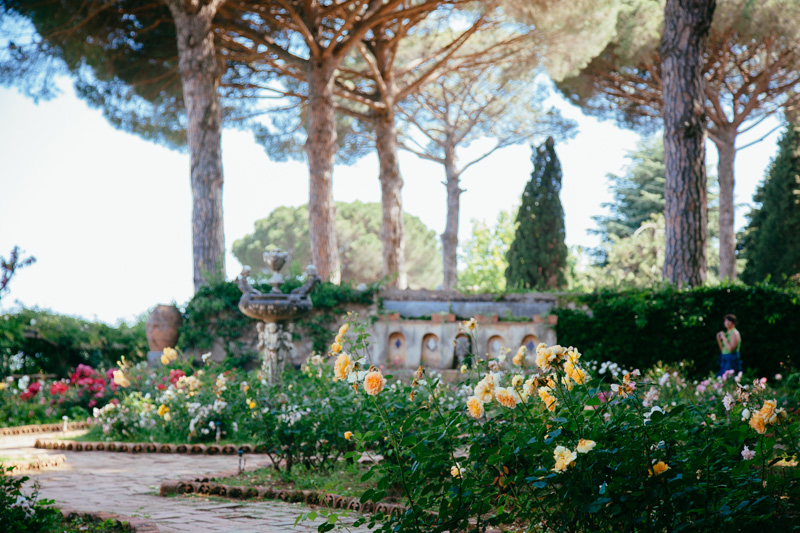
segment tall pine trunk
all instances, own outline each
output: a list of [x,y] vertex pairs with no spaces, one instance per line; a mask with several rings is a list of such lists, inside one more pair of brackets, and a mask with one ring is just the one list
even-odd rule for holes
[[333,86],[335,66],[323,60],[318,61],[312,58],[310,62],[308,77],[308,106],[306,151],[309,165],[309,225],[312,259],[321,278],[336,284],[340,283],[341,273],[337,239],[335,231],[335,208],[333,200],[333,171],[337,138]]
[[459,187],[459,181],[460,175],[456,166],[455,148],[448,146],[445,150],[445,166],[447,197],[446,225],[445,230],[441,237],[443,248],[443,263],[444,289],[455,289],[457,281],[457,253],[460,200],[460,195],[463,191]]
[[195,291],[212,277],[224,273],[224,258],[225,248],[223,228],[223,210],[222,199],[223,173],[221,155],[221,130],[222,114],[218,91],[221,69],[216,57],[212,21],[221,0],[201,7],[176,0],[166,0],[172,14],[176,29],[179,60],[179,73],[181,78],[188,123],[187,134],[190,153],[192,195],[193,199],[192,222],[194,286]]
[[378,115],[375,120],[376,144],[380,168],[380,179],[382,195],[382,216],[381,237],[383,249],[383,275],[393,277],[392,285],[400,289],[406,289],[408,285],[404,251],[405,245],[402,199],[403,180],[400,172],[398,158],[398,142],[393,105],[387,105],[387,111]]
[[736,153],[735,144],[736,130],[731,127],[730,131],[720,130],[719,135],[719,140],[715,143],[718,149],[719,156],[718,167],[718,180],[720,188],[719,207],[719,231],[720,279],[735,280],[737,276],[736,269],[734,222],[734,162]]
[[665,192],[666,246],[663,272],[664,280],[678,286],[696,286],[705,283],[707,268],[706,252],[707,232],[707,187],[704,159],[705,125],[703,77],[703,56],[715,6],[715,0],[666,0],[664,32],[661,44],[663,93],[664,97],[664,136],[666,183]]

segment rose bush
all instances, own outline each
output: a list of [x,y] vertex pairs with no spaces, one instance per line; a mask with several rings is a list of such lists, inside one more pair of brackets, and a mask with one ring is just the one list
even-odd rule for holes
[[[645,372],[625,371],[606,363],[602,374],[591,370],[576,349],[541,345],[534,354],[516,354],[511,365],[505,353],[501,360],[469,356],[463,369],[469,379],[456,391],[449,390],[421,367],[412,383],[396,390],[382,389],[384,375],[371,363],[362,337],[345,342],[337,358],[348,357],[349,365],[336,365],[336,380],[348,380],[346,404],[369,405],[376,415],[364,426],[344,426],[356,448],[350,457],[372,452],[376,440],[385,439],[385,460],[375,465],[367,475],[377,478],[376,488],[365,491],[361,501],[381,502],[392,490],[400,490],[408,511],[390,516],[381,513],[356,520],[384,531],[485,531],[490,528],[514,531],[619,531],[739,530],[761,524],[778,531],[790,528],[797,516],[796,502],[800,482],[795,461],[798,453],[797,392],[777,394],[760,379],[748,384],[733,374],[692,383],[664,367]],[[334,529],[337,516],[334,512],[319,531]],[[475,322],[464,323],[464,334],[475,335]],[[392,409],[404,397],[409,408]]]

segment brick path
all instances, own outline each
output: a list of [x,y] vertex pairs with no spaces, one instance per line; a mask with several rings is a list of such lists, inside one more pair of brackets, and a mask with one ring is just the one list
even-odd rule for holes
[[[109,452],[72,452],[58,449],[57,453],[66,455],[66,464],[53,470],[28,474],[32,480],[39,481],[41,497],[54,500],[57,506],[82,511],[105,511],[144,518],[156,523],[162,532],[222,532],[226,531],[270,533],[291,532],[315,532],[320,519],[315,523],[302,521],[295,529],[294,522],[301,513],[310,510],[304,506],[275,501],[248,502],[244,501],[231,501],[197,496],[164,498],[157,496],[161,481],[166,479],[195,478],[208,474],[237,468],[238,456],[204,456],[159,454],[145,455]],[[56,452],[34,449],[33,444],[37,438],[58,438],[63,435],[56,433],[0,437],[0,456],[33,455]],[[253,468],[256,456],[251,456],[247,468]],[[365,533],[367,528],[350,529],[354,532]]]

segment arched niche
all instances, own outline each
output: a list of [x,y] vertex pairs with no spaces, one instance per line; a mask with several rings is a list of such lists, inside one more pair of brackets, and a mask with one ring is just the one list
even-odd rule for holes
[[388,336],[387,359],[388,365],[397,368],[401,368],[405,367],[407,346],[405,336],[399,332],[394,332]]
[[503,337],[497,335],[493,335],[487,342],[487,353],[491,356],[496,357],[502,354],[502,349],[507,346]]
[[468,335],[461,333],[456,336],[453,343],[454,347],[453,368],[460,367],[471,352],[471,341]]
[[527,334],[523,339],[521,344],[527,348],[527,354],[535,354],[536,348],[540,342],[537,336],[533,334]]
[[423,336],[421,354],[421,364],[426,367],[433,368],[440,368],[442,360],[439,338],[435,334],[429,333]]

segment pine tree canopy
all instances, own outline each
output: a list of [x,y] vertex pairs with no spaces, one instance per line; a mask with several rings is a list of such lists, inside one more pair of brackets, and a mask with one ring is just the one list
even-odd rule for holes
[[565,241],[565,231],[564,212],[559,195],[561,187],[562,173],[560,162],[554,148],[554,141],[551,137],[535,150],[533,159],[534,169],[531,179],[526,186],[516,221],[517,227],[514,239],[507,254],[508,264],[506,271],[507,288],[511,290],[538,290],[557,289],[563,287],[566,281],[564,271],[566,267],[568,250]]

